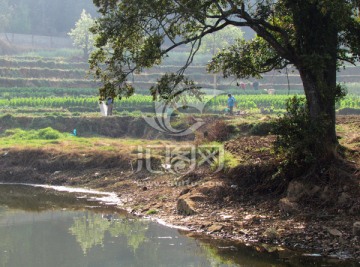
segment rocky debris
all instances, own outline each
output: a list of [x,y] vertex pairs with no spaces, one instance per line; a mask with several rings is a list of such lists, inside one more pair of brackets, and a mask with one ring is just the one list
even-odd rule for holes
[[341,237],[342,235],[342,234],[338,229],[330,228],[326,228],[327,230],[331,235]]
[[351,201],[351,197],[348,193],[344,192],[342,192],[338,199],[338,203],[341,205],[347,205],[351,204],[350,201]]
[[177,181],[180,184],[190,184],[198,181],[202,178],[199,174],[194,172],[190,172],[190,173],[184,175],[178,178]]
[[263,235],[267,238],[271,240],[277,239],[279,235],[278,234],[277,230],[275,228],[269,227],[271,228],[267,228],[264,232]]
[[290,202],[295,202],[305,195],[306,191],[305,187],[302,183],[298,182],[294,181],[296,182],[292,182],[288,185],[287,194],[287,200]]
[[195,205],[195,202],[188,197],[180,197],[177,201],[177,210],[178,214],[189,216],[187,215],[193,215],[197,213]]
[[232,215],[227,215],[224,214],[220,215],[220,216],[223,221],[229,221],[234,218],[233,217]]
[[177,201],[177,213],[183,215],[192,215],[197,214],[196,203],[197,202],[202,202],[206,200],[206,197],[203,195],[199,193],[190,194],[190,190],[187,194],[184,194],[179,197]]
[[[326,185],[322,190],[320,186],[309,184],[305,184],[301,182],[297,181],[292,181],[288,186],[287,191],[287,195],[286,197],[290,203],[297,203],[303,201],[303,200],[318,199],[320,198],[323,202],[328,203],[333,203],[341,207],[351,207],[353,201],[351,195],[348,193],[349,187],[345,186],[338,191],[334,191],[334,189]],[[288,206],[285,208],[290,208],[289,203],[284,203]]]
[[355,222],[353,225],[353,235],[358,236],[360,236],[360,220],[359,222]]
[[320,195],[320,199],[326,202],[328,202],[332,197],[332,193],[330,189],[329,190],[329,186],[325,186],[325,188],[323,190]]
[[357,215],[360,214],[360,203],[355,203],[349,210],[349,214],[353,215]]
[[210,225],[211,227],[213,223],[210,221],[205,221],[201,223],[201,229],[210,227]]
[[212,233],[216,232],[220,232],[223,228],[223,225],[217,224],[215,224],[213,225],[208,228],[208,232]]
[[280,211],[285,214],[293,214],[299,211],[299,205],[296,203],[291,201],[287,198],[282,198],[281,200],[280,198],[279,205]]
[[190,192],[192,190],[189,188],[187,188],[185,189],[180,192],[180,196],[184,195]]
[[298,181],[292,181],[288,186],[287,193],[287,197],[290,202],[296,202],[305,197],[313,197],[317,195],[320,191],[321,189],[320,187],[315,185],[306,185]]
[[204,195],[197,193],[199,194],[194,194],[189,196],[189,198],[193,201],[198,202],[202,202],[206,200],[206,197]]

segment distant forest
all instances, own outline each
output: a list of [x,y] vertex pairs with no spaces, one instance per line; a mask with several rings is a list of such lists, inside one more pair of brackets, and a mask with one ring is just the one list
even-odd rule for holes
[[91,0],[11,0],[9,2],[12,8],[12,15],[6,30],[8,32],[27,34],[59,36],[64,36],[74,27],[75,23],[80,17],[81,12],[84,9],[93,16],[96,16],[96,8]]

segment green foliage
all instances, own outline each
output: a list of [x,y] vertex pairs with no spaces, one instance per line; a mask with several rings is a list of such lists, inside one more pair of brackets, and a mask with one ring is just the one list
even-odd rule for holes
[[149,215],[153,215],[158,213],[159,212],[155,209],[151,209],[147,211],[146,214]]
[[[190,45],[189,56],[184,63],[184,68],[188,67],[197,52],[202,51],[202,47],[220,47],[226,39],[227,31],[232,31],[241,26],[250,26],[258,35],[251,41],[241,40],[220,52],[208,67],[212,71],[222,71],[225,76],[234,75],[240,78],[253,76],[258,77],[263,73],[273,69],[281,69],[290,63],[299,68],[304,68],[319,75],[319,83],[323,77],[323,70],[328,67],[331,60],[339,59],[339,67],[344,60],[354,61],[357,57],[360,39],[356,33],[360,25],[353,15],[354,5],[340,0],[332,1],[309,0],[302,2],[283,0],[275,3],[243,1],[239,2],[225,1],[218,3],[210,1],[188,1],[180,4],[171,0],[159,1],[119,1],[94,1],[103,15],[92,30],[100,36],[97,43],[98,50],[92,55],[91,64],[95,76],[103,81],[104,87],[100,94],[109,95],[116,92],[120,94],[132,87],[126,86],[128,76],[162,62],[176,48],[184,44]],[[214,40],[215,35],[221,36],[209,46],[209,39]],[[184,72],[180,67],[178,75],[174,80],[178,79]],[[303,23],[303,18],[308,16],[312,18]],[[323,36],[327,42],[322,41],[319,36]],[[169,40],[170,44],[163,44]]]
[[[305,98],[295,96],[287,101],[286,106],[287,113],[278,119],[274,124],[273,133],[277,135],[277,139],[275,143],[275,151],[280,155],[283,165],[297,167],[304,167],[314,163],[323,152],[323,141],[326,135],[321,125],[312,124]],[[314,136],[323,136],[323,139],[314,138]]]
[[68,33],[70,37],[71,37],[73,41],[75,46],[82,49],[84,53],[84,59],[88,59],[89,55],[89,53],[93,50],[94,46],[94,36],[90,29],[94,25],[94,21],[91,16],[91,15],[87,13],[84,9],[81,14],[80,18],[76,23],[74,28]]
[[[16,113],[16,109],[24,110],[27,109],[30,113],[47,111],[48,112],[61,110],[63,112],[67,110],[74,112],[98,112],[98,98],[94,96],[96,89],[58,88],[0,88],[0,96],[4,97],[0,99],[0,109],[11,110]],[[272,95],[265,94],[261,95],[234,95],[237,101],[237,110],[259,113],[262,108],[274,110],[274,113],[283,112],[286,108],[286,102],[289,96],[285,95]],[[214,97],[203,95],[200,101],[198,97],[193,96],[189,96],[185,98],[182,96],[179,100],[179,104],[183,105],[186,109],[177,106],[180,113],[197,113],[199,112],[186,106],[189,105],[196,105],[201,102],[207,104],[203,113],[218,113],[223,114],[227,104],[227,95],[221,95]],[[134,95],[128,98],[124,98],[120,101],[115,101],[115,110],[131,112],[139,115],[143,112],[153,113],[155,110],[152,96],[140,95]],[[360,109],[360,97],[356,96],[348,96],[339,102],[338,108],[349,108]],[[253,128],[254,132],[263,132],[267,130],[269,126],[260,124]]]
[[26,131],[18,128],[14,129],[10,129],[5,131],[5,136],[9,136],[13,139],[26,140],[33,140],[37,139],[46,140],[55,140],[65,136],[61,133],[60,132],[51,128],[52,127],[48,127],[43,129]]
[[274,122],[272,121],[268,122],[263,122],[255,123],[251,128],[249,132],[252,135],[266,136],[267,135],[272,131],[274,126]]
[[[221,170],[226,171],[239,165],[239,160],[233,154],[228,151],[225,151],[225,150],[222,143],[216,142],[210,142],[203,145],[206,151],[202,151],[202,153],[210,153],[215,156],[211,161],[210,167],[212,171],[217,171]],[[203,149],[201,146],[197,149],[201,151]]]
[[88,69],[89,65],[85,62],[74,62],[68,61],[63,57],[43,57],[40,55],[28,56],[24,56],[10,57],[0,57],[1,66],[5,67],[9,67],[16,68],[14,67],[22,68],[26,67],[33,68],[44,68],[67,69]]
[[73,224],[68,231],[77,238],[76,239],[85,254],[92,248],[97,245],[103,245],[106,233],[113,237],[125,236],[127,240],[127,245],[132,248],[135,252],[143,243],[147,241],[146,234],[148,230],[148,226],[146,222],[135,220],[130,220],[128,219],[116,221],[109,221],[98,214],[88,213],[84,216],[80,217],[75,217]]
[[150,88],[150,92],[152,96],[154,101],[163,101],[167,103],[173,103],[174,107],[178,103],[182,103],[183,107],[186,107],[189,97],[193,97],[200,101],[202,100],[201,96],[204,95],[197,89],[199,89],[192,80],[190,81],[182,75],[178,75],[171,73],[173,74],[166,74],[159,79],[156,85]]
[[82,51],[79,49],[71,48],[59,48],[61,49],[41,50],[36,50],[34,51],[17,54],[17,56],[23,57],[34,58],[68,58],[79,57],[82,55]]
[[209,54],[213,56],[217,53],[219,53],[221,50],[226,49],[231,45],[233,45],[236,41],[241,39],[243,38],[243,34],[242,30],[238,27],[236,27],[231,25],[221,30],[223,31],[218,31],[208,35],[204,36],[200,46],[199,53]]
[[348,92],[346,86],[343,85],[338,83],[336,86],[335,93],[335,99],[336,103],[338,103],[345,98]]
[[[308,129],[314,130],[313,139],[322,139],[323,133],[312,127],[316,124],[331,136],[323,140],[329,148],[336,144],[335,120],[335,102],[344,94],[336,84],[336,72],[345,62],[358,63],[360,56],[360,22],[358,17],[359,7],[357,0],[290,0],[268,1],[198,1],[146,0],[132,1],[128,0],[120,1],[94,0],[103,16],[98,19],[94,32],[100,36],[97,45],[98,50],[93,54],[90,61],[95,77],[104,83],[100,91],[101,98],[111,95],[131,95],[135,88],[127,81],[130,76],[154,65],[159,65],[168,55],[170,51],[185,44],[190,45],[189,56],[176,75],[165,77],[166,85],[170,84],[169,77],[177,84],[180,84],[179,79],[186,79],[183,75],[187,67],[193,62],[195,54],[200,50],[201,42],[209,35],[223,32],[228,26],[249,27],[258,34],[254,39],[247,41],[241,40],[218,54],[209,65],[208,69],[215,72],[222,71],[225,77],[232,75],[238,78],[259,77],[264,73],[274,69],[281,69],[291,64],[299,70],[308,102],[309,119],[303,121],[309,123]],[[175,86],[166,89],[178,90]],[[308,147],[310,151],[317,147]],[[313,155],[317,155],[315,150]]]
[[75,217],[73,225],[70,227],[69,232],[75,236],[76,240],[82,248],[84,255],[93,247],[97,245],[103,245],[104,238],[105,236],[105,232],[110,228],[111,222],[108,221],[95,214],[86,215],[88,216],[79,217]]
[[211,165],[211,169],[215,171],[220,167],[223,166],[223,170],[225,171],[229,171],[230,169],[235,167],[239,165],[239,161],[236,157],[236,156],[231,153],[227,151],[225,151],[224,154],[224,156],[218,160],[214,161],[215,162]]
[[215,247],[210,244],[199,242],[200,247],[202,248],[201,253],[202,254],[208,259],[209,259],[209,263],[211,267],[230,266],[235,266],[233,260],[229,259],[228,257],[224,256],[224,254],[220,252],[220,247]]
[[214,72],[222,72],[225,77],[234,76],[238,78],[247,78],[252,77],[261,78],[261,74],[271,71],[273,69],[281,69],[286,66],[286,62],[277,54],[276,50],[269,45],[263,38],[256,37],[249,41],[243,40],[239,40],[233,45],[226,50],[219,52],[208,65],[208,70]]

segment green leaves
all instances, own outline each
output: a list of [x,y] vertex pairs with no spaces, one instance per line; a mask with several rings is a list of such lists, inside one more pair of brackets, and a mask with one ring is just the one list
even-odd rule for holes
[[281,69],[286,65],[286,61],[279,57],[272,47],[261,38],[257,37],[249,41],[240,40],[234,45],[216,55],[208,65],[208,70],[215,72],[222,72],[225,78],[232,75],[238,78],[247,78],[252,77],[261,78],[261,73],[265,73],[273,69]]
[[[93,31],[97,35],[96,44],[98,51],[94,52],[90,60],[92,70],[96,79],[101,80],[104,85],[100,92],[102,98],[112,94],[123,96],[129,95],[135,90],[128,81],[133,73],[138,73],[155,65],[159,65],[169,52],[184,45],[190,46],[188,59],[184,63],[184,67],[176,73],[166,76],[152,87],[152,91],[176,90],[181,83],[184,88],[193,88],[183,75],[186,68],[192,61],[195,54],[201,50],[200,43],[218,53],[208,65],[208,71],[222,72],[225,77],[233,75],[238,78],[261,77],[261,74],[291,64],[306,71],[311,71],[315,80],[324,81],[328,76],[326,68],[338,59],[338,67],[345,61],[355,62],[360,56],[360,25],[358,17],[358,1],[328,0],[307,0],[251,1],[171,0],[124,0],[120,1],[110,0],[94,0],[103,16],[98,19]],[[232,28],[236,29],[243,26],[248,26],[258,34],[254,39],[247,41],[242,40],[222,50],[217,47],[225,38],[221,34]],[[221,35],[212,45],[209,41],[215,35]],[[159,95],[172,95],[167,93]]]
[[88,60],[89,52],[93,51],[94,45],[94,36],[90,29],[94,25],[94,21],[91,16],[91,15],[87,13],[84,9],[81,14],[80,19],[76,22],[75,26],[68,34],[71,38],[72,39],[75,46],[82,49],[84,52],[84,58]]
[[201,89],[195,85],[193,81],[191,81],[182,75],[171,73],[167,73],[158,80],[156,85],[155,85],[150,88],[150,92],[152,96],[154,101],[162,101],[168,104],[171,103],[183,103],[184,106],[186,106],[188,97],[194,97],[201,101],[202,93],[197,89]]
[[[212,55],[214,55],[219,52],[223,49],[227,49],[230,45],[232,45],[238,40],[242,39],[243,37],[243,31],[238,27],[231,25],[225,27],[222,31],[218,31],[204,36],[201,41],[201,45],[199,51],[199,53],[208,53]],[[212,25],[215,23],[214,19],[210,20],[206,20],[208,24]]]

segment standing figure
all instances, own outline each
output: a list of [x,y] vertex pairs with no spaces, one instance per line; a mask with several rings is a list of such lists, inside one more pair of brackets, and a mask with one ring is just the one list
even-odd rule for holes
[[108,97],[106,102],[107,108],[107,116],[111,116],[112,115],[113,105],[113,99],[112,97]]
[[228,94],[228,98],[227,103],[230,115],[233,115],[233,109],[236,103],[236,101],[234,97],[230,94]]
[[241,81],[240,86],[243,90],[246,90],[246,84],[243,82],[242,83]]
[[253,89],[256,90],[260,89],[259,88],[259,82],[258,81],[254,81],[252,85],[253,85]]

